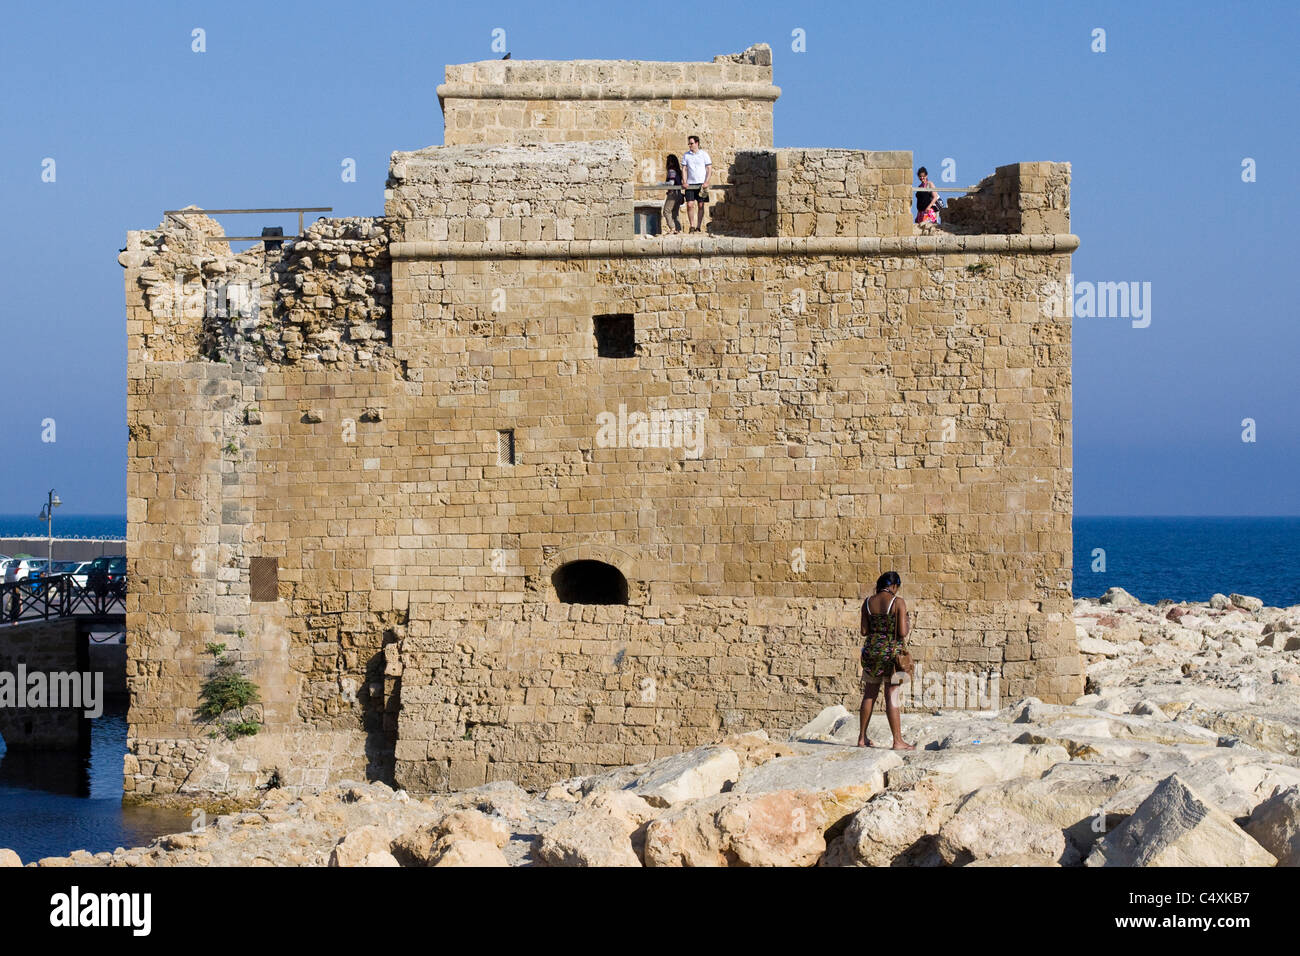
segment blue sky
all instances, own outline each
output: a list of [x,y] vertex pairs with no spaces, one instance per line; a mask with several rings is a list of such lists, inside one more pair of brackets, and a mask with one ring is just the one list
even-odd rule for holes
[[[910,150],[933,171],[951,157],[961,186],[1015,160],[1073,162],[1072,228],[1083,242],[1072,263],[1076,281],[1151,282],[1151,323],[1138,329],[1126,318],[1076,318],[1074,332],[1075,507],[1079,514],[1300,514],[1300,424],[1296,419],[1300,325],[1293,282],[1297,269],[1297,95],[1300,6],[1293,3],[828,3],[716,2],[697,6],[703,22],[687,26],[684,6],[599,3],[352,3],[318,2],[53,4],[8,9],[0,38],[3,209],[0,365],[6,399],[0,421],[0,513],[37,511],[48,487],[57,487],[69,514],[125,511],[125,353],[122,272],[115,259],[127,230],[155,226],[165,208],[322,205],[341,215],[380,215],[389,153],[442,142],[442,123],[435,92],[444,64],[492,58],[492,29],[503,28],[514,58],[704,60],[762,41],[772,44],[777,85],[776,145]],[[343,158],[356,159],[357,182],[339,177]],[[206,53],[191,51],[194,28],[206,31]],[[40,440],[46,417],[56,420],[56,442]],[[1255,160],[1256,182],[1241,181],[1246,157]],[[1091,51],[1096,28],[1105,29],[1106,52]],[[42,182],[44,159],[55,159],[55,182]],[[1241,441],[1246,418],[1255,420],[1256,442]],[[804,53],[791,50],[796,28],[807,36]],[[256,232],[262,221],[227,218]]]

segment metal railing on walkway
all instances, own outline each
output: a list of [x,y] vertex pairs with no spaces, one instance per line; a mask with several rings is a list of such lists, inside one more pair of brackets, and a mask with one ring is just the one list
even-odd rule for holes
[[71,617],[106,618],[116,619],[125,615],[126,580],[122,577],[111,580],[88,581],[85,585],[79,584],[71,574],[64,574],[0,584],[0,623],[14,624],[23,622]]

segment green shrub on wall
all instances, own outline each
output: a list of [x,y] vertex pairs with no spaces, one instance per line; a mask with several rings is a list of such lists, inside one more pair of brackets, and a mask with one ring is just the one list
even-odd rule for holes
[[225,644],[208,643],[204,649],[216,659],[212,672],[200,688],[200,704],[196,712],[199,719],[216,722],[217,727],[208,734],[211,738],[222,734],[229,740],[258,733],[262,722],[246,717],[244,709],[261,701],[258,686],[239,671],[234,660],[224,655]]

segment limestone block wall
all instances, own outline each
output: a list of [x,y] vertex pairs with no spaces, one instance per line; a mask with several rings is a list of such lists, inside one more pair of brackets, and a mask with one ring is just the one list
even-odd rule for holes
[[725,205],[716,210],[710,226],[711,233],[730,236],[835,237],[899,236],[912,234],[910,178],[912,157],[911,151],[866,151],[842,149],[784,149],[740,151],[725,179],[731,184]]
[[601,240],[631,238],[633,231],[633,194],[631,153],[625,143],[618,140],[538,146],[443,146],[393,154],[385,207],[398,239],[468,241]]
[[982,180],[975,191],[968,195],[948,200],[942,218],[947,230],[961,234],[990,233],[1034,235],[1069,233],[1070,163],[1034,162],[999,166],[993,175]]
[[[437,90],[444,117],[444,144],[450,146],[476,144],[529,144],[602,141],[617,137],[628,143],[638,183],[662,182],[666,154],[683,155],[688,135],[697,134],[714,162],[714,181],[724,181],[739,150],[769,148],[773,146],[773,105],[780,92],[772,82],[771,50],[761,43],[741,53],[715,57],[712,63],[629,61],[563,61],[496,60],[446,66],[446,80]],[[709,210],[718,217],[729,198],[720,190]],[[655,197],[653,193],[640,191],[638,198]]]
[[[858,604],[880,571],[897,569],[922,616],[915,642],[920,659],[954,671],[997,670],[1006,697],[1072,698],[1082,691],[1081,667],[1070,623],[1070,327],[1045,307],[1047,290],[1067,273],[1072,237],[940,239],[790,240],[782,255],[764,241],[706,240],[695,254],[654,255],[627,242],[614,257],[599,243],[532,244],[530,257],[505,258],[504,247],[405,243],[394,248],[394,345],[438,382],[417,419],[435,440],[427,464],[452,506],[419,524],[390,585],[410,593],[408,632],[400,644],[401,692],[395,777],[411,789],[465,785],[505,776],[535,783],[691,746],[727,729],[795,726],[831,701],[854,703]],[[550,575],[565,562],[593,557],[621,568],[631,584],[628,608],[558,605]],[[660,410],[703,413],[701,454],[602,435],[601,420]],[[611,313],[635,316],[637,354],[620,360],[597,357],[592,316]],[[498,466],[496,434],[513,429],[518,462]],[[493,291],[503,289],[507,308],[494,310]]]

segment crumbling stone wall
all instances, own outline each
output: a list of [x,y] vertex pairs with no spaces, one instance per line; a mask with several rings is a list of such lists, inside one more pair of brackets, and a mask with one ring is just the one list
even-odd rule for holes
[[[127,600],[130,747],[125,787],[129,799],[252,788],[274,779],[288,786],[318,785],[343,775],[390,774],[396,702],[384,695],[382,645],[397,640],[404,616],[369,601],[373,578],[353,579],[348,557],[324,550],[327,511],[314,496],[316,474],[329,467],[329,457],[302,445],[285,454],[277,430],[290,423],[309,432],[335,390],[317,384],[333,375],[389,382],[405,374],[392,349],[387,225],[378,219],[320,220],[282,251],[231,253],[218,224],[206,216],[169,217],[158,229],[130,233],[124,254],[128,317],[128,555],[132,584]],[[193,715],[213,660],[205,645],[219,642],[260,687],[262,702],[252,709],[266,729],[255,738],[233,742],[211,737]],[[266,555],[280,559],[279,602],[250,601],[249,559]],[[331,438],[368,427],[378,413],[362,399],[347,423],[330,422]],[[339,441],[339,448],[355,454],[356,442]]]
[[140,335],[141,354],[149,361],[186,361],[197,352],[213,361],[288,364],[318,361],[328,367],[391,368],[391,277],[387,251],[389,232],[385,219],[317,219],[298,241],[268,252],[261,246],[234,255],[217,221],[197,213],[167,217],[158,229],[129,232],[126,253],[139,263],[137,280],[150,321],[127,333]]
[[945,230],[961,234],[1009,234],[1040,235],[1069,233],[1069,210],[1070,163],[1033,162],[999,166],[992,176],[984,178],[973,193],[948,200],[942,217]]

